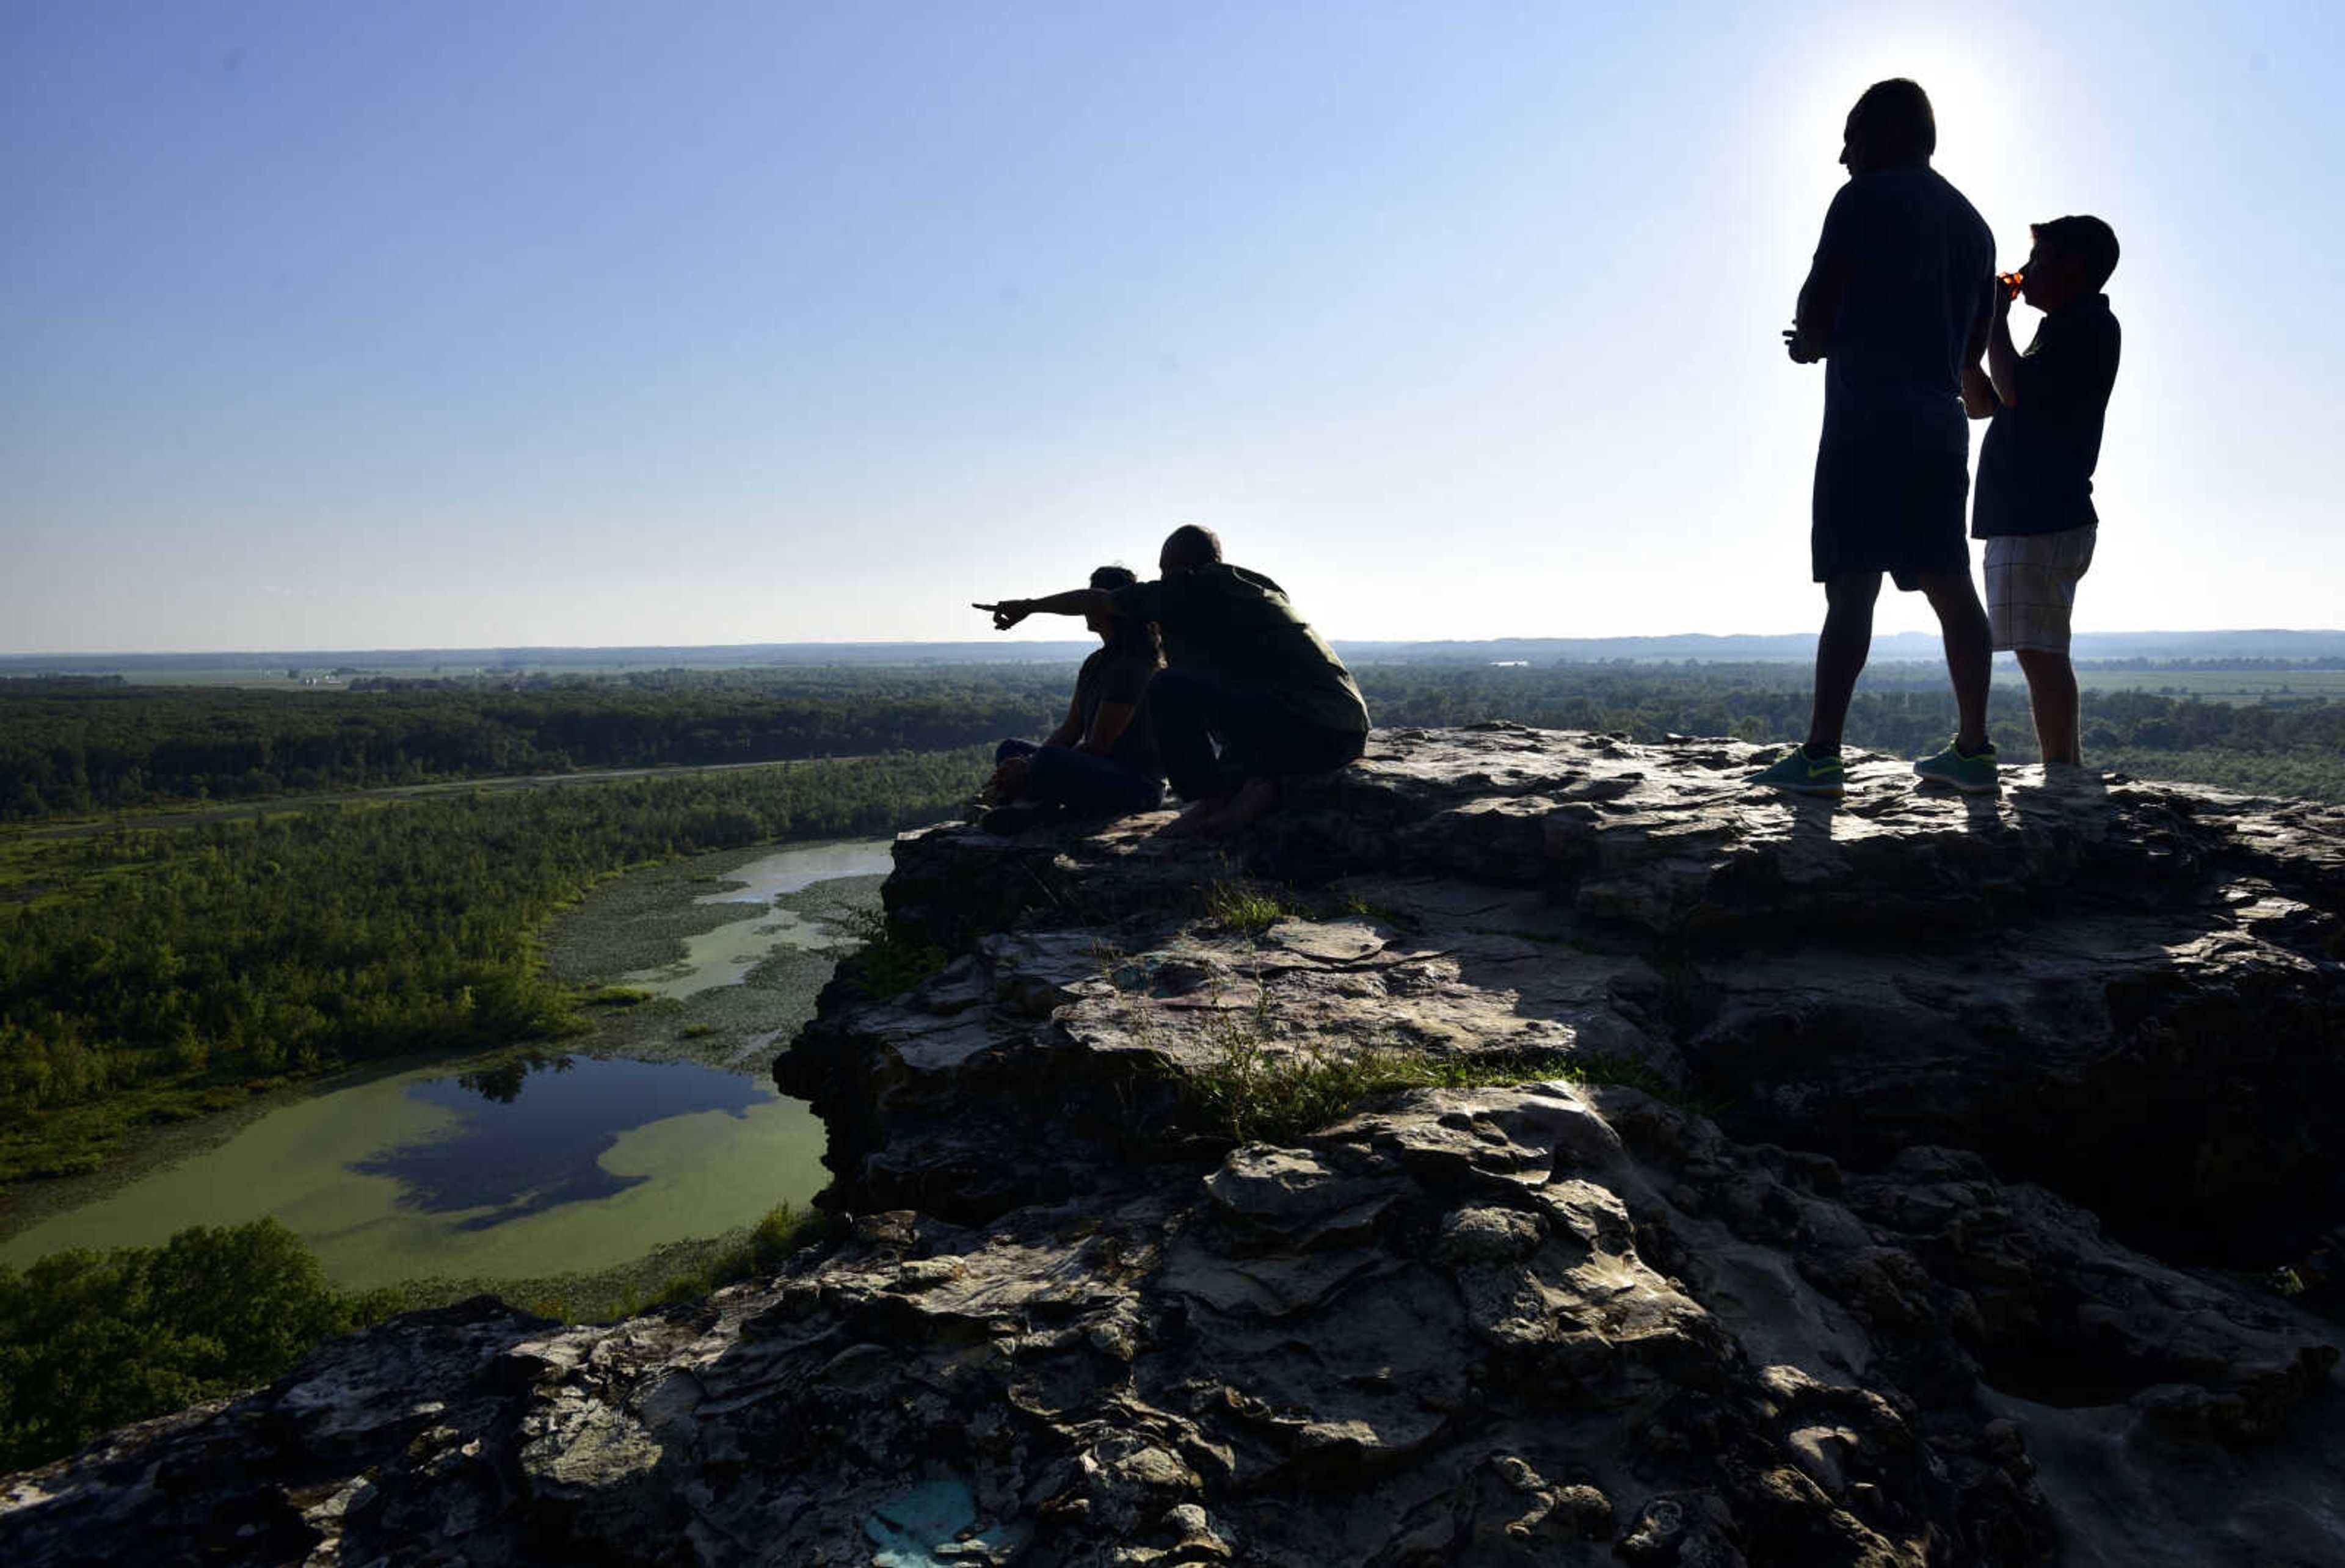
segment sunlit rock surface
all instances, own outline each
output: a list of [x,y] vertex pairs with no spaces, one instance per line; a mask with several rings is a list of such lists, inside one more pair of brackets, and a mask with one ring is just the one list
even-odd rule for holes
[[[1892,761],[1861,761],[1843,804],[1751,795],[1752,747],[1492,729],[1380,733],[1362,765],[1305,787],[1258,833],[1225,847],[1148,841],[1153,820],[1004,839],[954,826],[904,839],[886,896],[905,934],[949,960],[910,991],[873,998],[845,974],[778,1076],[829,1121],[843,1239],[697,1306],[607,1327],[560,1329],[476,1302],[329,1345],[278,1387],[127,1431],[0,1491],[0,1556],[11,1562],[1527,1564],[2337,1563],[2345,1553],[2345,1388],[2335,1270],[2345,1189],[2345,812],[2126,781],[2050,793],[2021,769],[1999,800],[1929,794]],[[1457,1085],[1388,1092],[1331,1123],[1254,1121],[1295,1068],[1443,1063]]]

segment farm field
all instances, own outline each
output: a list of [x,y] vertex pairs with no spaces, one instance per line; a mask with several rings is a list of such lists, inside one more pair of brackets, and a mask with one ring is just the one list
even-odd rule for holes
[[[2345,669],[2167,669],[2115,668],[2085,664],[2077,670],[2080,689],[2089,692],[2137,691],[2163,695],[2238,703],[2335,700],[2345,699]],[[1997,683],[2025,684],[2017,669],[1997,665]]]

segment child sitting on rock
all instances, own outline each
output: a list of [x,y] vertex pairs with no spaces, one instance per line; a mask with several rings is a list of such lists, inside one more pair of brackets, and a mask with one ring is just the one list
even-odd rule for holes
[[[1020,739],[1003,740],[996,753],[997,767],[987,793],[1000,804],[981,822],[990,832],[1017,832],[1037,825],[1061,809],[1083,814],[1119,815],[1154,809],[1162,801],[1165,781],[1146,705],[1147,688],[1162,663],[1157,635],[1150,623],[1103,606],[1086,613],[1086,623],[1103,643],[1081,665],[1070,707],[1063,721],[1039,744]],[[1104,566],[1091,573],[1091,590],[1110,594],[1137,582],[1136,574],[1122,566]]]

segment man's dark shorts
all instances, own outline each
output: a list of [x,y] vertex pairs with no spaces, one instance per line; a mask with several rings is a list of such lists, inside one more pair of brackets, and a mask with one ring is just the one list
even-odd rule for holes
[[1969,574],[1965,514],[1969,479],[1964,451],[1942,452],[1833,441],[1819,447],[1812,501],[1812,557],[1814,580],[1821,582],[1855,572],[1887,572],[1900,590],[1914,590],[1924,573]]

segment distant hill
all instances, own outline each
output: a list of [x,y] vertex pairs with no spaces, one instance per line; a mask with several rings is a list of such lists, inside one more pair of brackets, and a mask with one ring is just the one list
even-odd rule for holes
[[863,642],[563,648],[553,647],[385,650],[232,651],[155,653],[0,655],[0,675],[128,673],[146,674],[240,669],[299,669],[313,675],[341,672],[412,675],[523,669],[535,671],[903,664],[947,663],[1064,663],[1079,661],[1099,644],[1087,639],[1058,642]]
[[[300,670],[307,673],[466,674],[482,672],[850,665],[1073,663],[1097,645],[1088,639],[1047,642],[817,642],[696,646],[382,650],[234,651],[157,653],[0,655],[0,677],[118,673],[152,677],[239,669]],[[1518,638],[1481,641],[1343,641],[1335,645],[1347,660],[1363,663],[1555,663],[1622,661],[1723,662],[1807,661],[1814,652],[1814,633],[1681,634],[1606,638]],[[2133,632],[2077,634],[2074,653],[2078,660],[2345,660],[2345,631],[2258,629],[2202,632]],[[1876,637],[1872,654],[1877,660],[1937,660],[1941,651],[1935,633],[1905,632]]]

